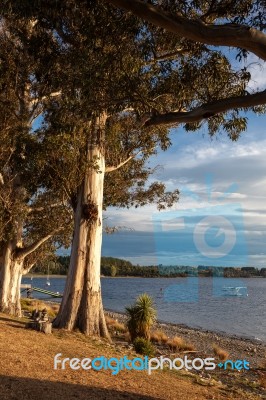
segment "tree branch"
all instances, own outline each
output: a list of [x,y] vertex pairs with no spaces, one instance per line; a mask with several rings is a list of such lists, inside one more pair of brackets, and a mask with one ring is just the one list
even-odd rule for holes
[[234,109],[254,107],[259,105],[266,104],[266,90],[255,94],[235,97],[217,100],[203,105],[192,110],[187,112],[173,112],[162,114],[155,115],[148,119],[146,121],[143,125],[147,127],[152,126],[167,124],[186,123],[191,123],[198,122],[202,120],[213,116],[217,114],[222,113]]
[[60,227],[44,237],[36,241],[30,245],[24,248],[18,248],[16,251],[16,258],[19,259],[23,259],[30,254],[36,250],[44,243],[48,240],[56,233],[62,229],[62,227]]
[[159,55],[155,55],[152,59],[145,63],[145,66],[148,66],[160,61],[163,61],[171,59],[177,56],[177,55],[181,55],[188,54],[190,51],[187,49],[177,49],[176,51],[164,54]]
[[49,204],[45,206],[41,207],[29,207],[28,209],[28,213],[41,212],[42,212],[47,209],[51,208],[55,208],[63,205],[62,201],[57,203],[51,204],[49,206]]
[[118,165],[114,166],[110,166],[105,168],[105,173],[113,172],[113,171],[117,170],[123,166],[140,153],[138,152],[137,154],[133,154],[130,156],[125,160],[119,163]]
[[139,0],[106,0],[108,3],[131,12],[135,15],[153,24],[178,35],[194,41],[211,45],[237,47],[248,50],[264,60],[266,60],[266,35],[262,32],[256,29],[244,25],[228,24],[214,25],[216,24],[207,24],[200,20],[192,20],[180,15],[172,15],[159,8]]
[[29,101],[29,104],[32,106],[34,106],[40,102],[44,101],[52,97],[56,97],[61,95],[61,91],[57,91],[59,92],[55,92],[48,94],[50,95],[44,96],[43,96],[40,98],[34,98]]

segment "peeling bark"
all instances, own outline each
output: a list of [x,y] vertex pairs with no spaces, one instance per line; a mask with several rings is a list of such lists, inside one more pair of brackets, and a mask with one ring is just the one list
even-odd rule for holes
[[102,234],[102,215],[103,193],[105,164],[104,149],[104,128],[107,116],[103,114],[92,124],[88,142],[87,157],[88,165],[97,161],[98,170],[90,166],[87,171],[83,182],[78,191],[77,203],[75,208],[74,227],[74,232],[71,253],[69,270],[65,289],[60,309],[53,325],[58,328],[64,328],[68,330],[78,329],[83,333],[90,336],[101,336],[110,339],[106,325],[103,310],[101,291],[100,273]]

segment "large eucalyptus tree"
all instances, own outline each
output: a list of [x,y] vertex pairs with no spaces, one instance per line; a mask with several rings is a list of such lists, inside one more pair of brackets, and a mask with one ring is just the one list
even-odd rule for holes
[[[105,324],[101,297],[100,274],[100,261],[103,223],[102,212],[105,205],[115,205],[128,206],[157,200],[160,206],[171,205],[179,193],[165,194],[163,185],[156,183],[147,188],[145,184],[150,174],[145,168],[145,161],[161,147],[165,150],[170,146],[169,127],[152,125],[148,126],[147,121],[163,113],[171,113],[174,109],[183,112],[193,104],[210,100],[218,96],[239,95],[244,93],[250,75],[244,70],[235,72],[227,58],[220,52],[198,43],[194,44],[147,25],[141,20],[109,7],[103,1],[75,3],[68,1],[53,21],[57,39],[63,46],[65,53],[64,69],[60,69],[60,74],[53,77],[55,84],[60,86],[61,96],[57,98],[46,113],[43,134],[48,146],[56,148],[52,170],[48,175],[51,182],[63,183],[73,206],[75,224],[68,278],[62,304],[54,325],[71,330],[77,327],[86,334],[108,336]],[[245,126],[245,120],[234,111],[228,115],[209,120],[209,130],[212,135],[220,128],[225,128],[234,141]],[[187,130],[196,130],[200,125],[196,122],[186,125]],[[55,169],[60,181],[52,176]]]
[[[36,75],[44,72],[42,65],[43,59],[47,53],[46,45],[43,41],[45,32],[35,29],[35,21],[28,19],[18,19],[11,15],[7,18],[1,18],[0,37],[0,310],[11,314],[20,315],[20,284],[22,275],[27,273],[35,263],[37,258],[39,259],[45,255],[45,245],[47,251],[47,244],[52,245],[52,241],[64,242],[67,237],[67,231],[59,232],[69,219],[69,213],[65,204],[62,192],[53,192],[43,187],[41,179],[41,171],[38,160],[45,150],[35,134],[33,125],[34,121],[43,110],[44,102],[48,103],[47,91],[45,85],[39,85]],[[39,59],[34,51],[38,47]]]
[[[227,56],[216,48],[207,46],[209,42],[193,41],[189,36],[175,35],[109,5],[107,1],[82,1],[66,0],[59,3],[39,1],[37,7],[25,1],[25,6],[28,12],[24,18],[32,20],[50,34],[58,50],[50,52],[48,73],[36,75],[37,82],[48,85],[51,92],[59,94],[47,103],[43,102],[43,112],[44,121],[36,136],[47,150],[47,156],[41,160],[42,184],[54,193],[64,193],[70,201],[74,212],[74,229],[69,272],[65,291],[59,314],[55,321],[55,326],[71,330],[78,327],[85,334],[108,336],[102,306],[100,279],[100,259],[103,223],[102,214],[103,208],[109,205],[132,206],[157,201],[160,207],[170,206],[178,197],[178,192],[166,193],[163,184],[153,183],[148,187],[147,182],[152,171],[147,169],[146,160],[160,148],[165,150],[170,146],[169,129],[179,122],[184,122],[187,130],[197,130],[200,126],[202,119],[208,123],[209,133],[213,135],[220,130],[225,130],[234,141],[246,127],[246,119],[234,105],[235,99],[245,98],[244,107],[259,105],[260,100],[247,105],[247,86],[251,76],[245,68],[235,70]],[[159,3],[165,8],[170,7],[173,14],[179,8],[191,20],[203,6],[200,2],[185,2],[168,1]],[[150,14],[158,16],[148,3],[129,1],[130,5],[148,6]],[[127,9],[126,2],[111,2]],[[136,7],[131,9],[136,15],[140,15]],[[16,7],[14,12],[21,14],[21,9]],[[220,107],[219,112],[215,112],[217,103]],[[38,59],[38,49],[34,53]],[[227,98],[231,106],[226,106]]]

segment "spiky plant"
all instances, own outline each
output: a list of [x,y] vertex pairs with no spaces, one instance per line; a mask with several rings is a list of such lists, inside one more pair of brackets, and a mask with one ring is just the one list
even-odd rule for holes
[[132,341],[137,337],[142,337],[146,339],[150,339],[150,330],[156,319],[156,311],[153,305],[153,300],[148,294],[144,293],[139,296],[136,301],[134,305],[126,308],[126,313],[128,317],[127,325],[131,336]]

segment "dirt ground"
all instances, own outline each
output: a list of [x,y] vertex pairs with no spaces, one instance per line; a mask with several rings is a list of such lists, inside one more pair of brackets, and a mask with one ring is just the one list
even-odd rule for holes
[[68,367],[64,370],[54,370],[54,356],[58,353],[62,353],[62,357],[92,358],[103,355],[107,357],[122,357],[126,354],[130,359],[137,356],[132,350],[119,349],[116,345],[111,345],[102,340],[87,338],[80,334],[54,330],[53,334],[47,335],[25,328],[25,320],[18,320],[0,313],[0,400],[47,400],[62,399],[66,400],[75,399],[107,399],[118,400],[122,399],[143,400],[161,399],[184,400],[222,400],[226,399],[245,400],[255,400],[263,398],[263,394],[255,393],[239,386],[235,387],[231,385],[227,386],[213,379],[207,380],[201,380],[198,376],[181,371],[172,371],[166,370],[153,372],[150,376],[146,371],[122,371],[117,375],[112,375],[110,370],[95,371],[73,370]]

